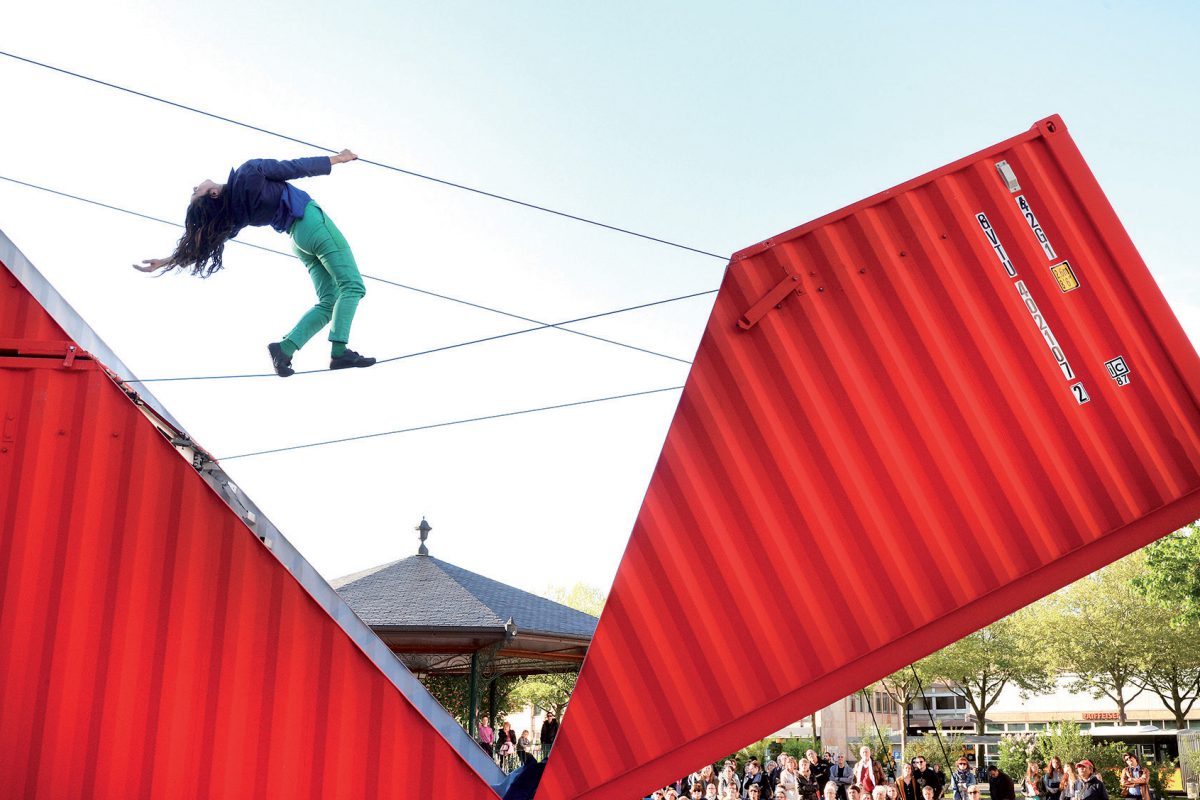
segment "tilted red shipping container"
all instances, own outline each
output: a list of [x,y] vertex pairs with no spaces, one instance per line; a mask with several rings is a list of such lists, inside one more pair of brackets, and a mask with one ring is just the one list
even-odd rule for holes
[[12,245],[0,233],[0,798],[87,798],[462,797],[492,800],[503,774],[403,666],[148,392],[132,392],[104,367],[127,379],[131,374]]
[[636,797],[774,731],[1200,516],[1200,362],[1060,119],[1052,116],[1022,135],[738,253],[731,261],[538,794],[545,800]]

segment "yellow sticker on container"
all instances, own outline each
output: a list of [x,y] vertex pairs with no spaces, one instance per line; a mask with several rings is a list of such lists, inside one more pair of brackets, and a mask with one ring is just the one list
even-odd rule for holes
[[1069,292],[1075,289],[1079,288],[1080,284],[1073,271],[1068,261],[1064,261],[1058,264],[1051,266],[1051,271],[1059,286],[1063,293]]

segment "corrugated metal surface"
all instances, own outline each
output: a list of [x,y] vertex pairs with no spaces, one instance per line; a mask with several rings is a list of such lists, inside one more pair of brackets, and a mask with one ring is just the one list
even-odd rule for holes
[[[438,717],[428,695],[402,682],[409,674],[260,515],[253,532],[242,519],[255,510],[212,463],[200,471],[163,434],[173,432],[136,403],[91,359],[49,354],[67,335],[0,266],[0,336],[19,344],[0,350],[0,798],[131,797],[496,797],[469,760],[483,754],[457,729],[471,750],[457,751],[427,719]],[[20,272],[27,281],[37,275],[25,262]]]
[[5,268],[0,267],[0,350],[15,350],[18,342],[39,341],[66,341],[70,338],[37,301],[27,292],[14,275]]
[[[731,263],[540,789],[539,798],[633,797],[754,740],[1200,516],[1200,363],[1059,118],[1050,118],[1021,136],[737,254]],[[1020,189],[1010,187],[998,163],[1007,162]]]

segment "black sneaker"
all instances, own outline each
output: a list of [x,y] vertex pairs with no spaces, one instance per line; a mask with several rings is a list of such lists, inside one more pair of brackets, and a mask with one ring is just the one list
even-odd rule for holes
[[330,365],[330,369],[334,370],[350,368],[363,368],[373,366],[376,362],[376,358],[365,357],[348,348],[342,356],[331,359]]
[[277,375],[281,377],[287,377],[293,375],[295,372],[291,365],[291,359],[284,354],[280,343],[269,343],[268,348],[274,370]]

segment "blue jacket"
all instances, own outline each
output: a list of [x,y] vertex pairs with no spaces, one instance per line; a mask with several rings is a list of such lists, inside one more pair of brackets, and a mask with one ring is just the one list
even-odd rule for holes
[[247,225],[256,226],[270,225],[276,231],[286,234],[294,221],[304,215],[304,209],[312,199],[307,193],[287,183],[286,180],[330,174],[332,164],[327,155],[284,161],[265,159],[252,160],[231,171],[224,190],[227,195],[227,208],[239,230]]

